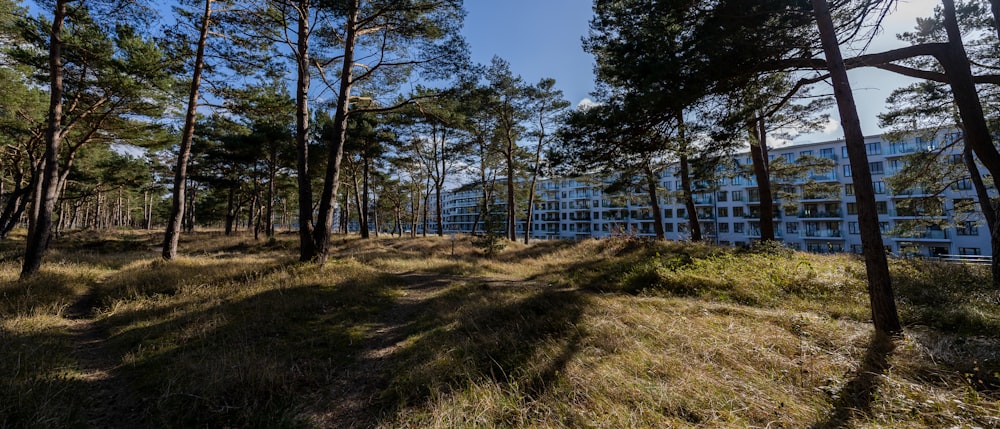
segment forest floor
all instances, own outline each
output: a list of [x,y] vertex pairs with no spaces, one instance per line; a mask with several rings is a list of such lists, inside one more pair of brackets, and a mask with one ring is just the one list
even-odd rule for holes
[[96,427],[102,428],[193,427],[637,427],[1000,427],[1000,292],[990,287],[988,267],[892,260],[893,281],[906,334],[894,339],[873,334],[862,262],[852,255],[815,255],[772,248],[745,251],[694,244],[656,243],[626,238],[598,241],[509,244],[488,259],[469,237],[383,238],[334,237],[334,254],[324,266],[296,262],[295,235],[266,240],[208,231],[183,236],[180,258],[167,263],[159,259],[159,234],[135,231],[100,233],[81,231],[60,236],[37,277],[17,280],[23,236],[0,244],[0,428]]

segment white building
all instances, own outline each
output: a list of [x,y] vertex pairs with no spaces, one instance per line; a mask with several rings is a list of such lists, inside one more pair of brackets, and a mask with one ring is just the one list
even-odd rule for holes
[[[890,142],[879,136],[866,137],[866,145],[885,246],[893,253],[929,256],[940,254],[989,255],[991,251],[988,227],[979,211],[954,219],[956,203],[968,206],[977,197],[968,179],[961,180],[938,195],[929,195],[919,188],[892,193],[884,180],[903,168],[905,156],[921,151],[935,150],[957,135],[944,133],[939,140],[924,141],[917,137],[901,142]],[[775,237],[796,249],[818,252],[861,252],[851,173],[844,140],[822,142],[769,149],[769,157],[793,162],[798,156],[809,155],[833,160],[836,165],[834,171],[810,176],[814,182],[834,184],[838,192],[816,194],[802,193],[802,186],[795,186],[798,194],[794,201],[775,201]],[[576,239],[609,237],[619,233],[654,237],[653,218],[647,194],[607,194],[602,190],[612,181],[599,178],[557,178],[538,181],[530,236],[540,239]],[[725,245],[746,245],[759,238],[759,200],[753,175],[740,175],[713,182],[712,190],[696,194],[694,199],[704,238]],[[676,194],[681,184],[672,167],[660,173],[660,185],[674,195],[661,197],[665,235],[670,240],[687,240],[688,213]],[[449,232],[470,232],[479,209],[481,190],[473,185],[448,194],[445,201],[445,225]],[[946,226],[926,225],[904,228],[908,223],[928,219],[924,214],[908,210],[899,202],[914,198],[933,198],[939,200],[943,211],[936,216]],[[942,162],[958,162],[959,149],[946,149]],[[496,197],[493,206],[498,214],[503,212],[503,197]],[[749,154],[742,153],[735,159],[739,164],[750,165]],[[524,219],[518,221],[517,230],[523,235]],[[482,218],[477,231],[483,231]]]

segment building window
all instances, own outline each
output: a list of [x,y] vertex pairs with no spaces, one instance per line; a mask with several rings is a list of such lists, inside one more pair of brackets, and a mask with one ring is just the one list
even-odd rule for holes
[[845,184],[845,195],[850,196],[856,195],[855,194],[854,192],[854,188],[853,184]]
[[843,158],[847,158],[849,157],[847,149],[847,146],[842,146],[842,156]]
[[847,203],[847,214],[850,215],[857,215],[857,207],[856,203]]
[[880,175],[884,174],[884,167],[883,162],[879,161],[875,162],[871,162],[869,163],[870,171],[872,175]]
[[737,207],[733,207],[733,217],[739,218],[744,216],[744,207],[738,206]]
[[719,202],[724,202],[728,201],[728,191],[718,191],[717,194],[717,198]]
[[724,207],[719,207],[718,210],[718,217],[721,218],[728,217],[728,208]]
[[796,222],[789,222],[785,224],[786,226],[786,232],[789,234],[797,234],[798,232],[798,223]]
[[844,165],[843,168],[844,177],[851,177],[851,166],[849,165]]
[[799,155],[802,156],[811,156],[813,152],[812,150],[803,150],[805,151],[800,151]]
[[959,250],[959,254],[962,255],[967,255],[976,256],[981,255],[981,249],[979,248],[967,247],[960,247]]
[[880,155],[881,153],[881,143],[879,142],[874,142],[872,143],[867,143],[866,146],[866,154],[869,155]]
[[744,201],[744,192],[740,190],[735,190],[737,191],[732,191],[732,200],[735,201]]
[[975,222],[967,221],[958,224],[956,228],[957,234],[961,236],[974,236],[979,235],[978,227]]
[[825,149],[820,149],[820,157],[832,160],[835,160],[834,149],[832,148],[823,148]]
[[859,234],[859,231],[858,222],[850,221],[852,222],[848,222],[848,233],[851,234],[855,235]]
[[879,228],[881,233],[883,234],[887,234],[891,232],[890,222],[879,222]]
[[667,218],[672,218],[673,216],[673,209],[664,209],[664,217]]
[[745,223],[739,222],[733,224],[733,231],[736,233],[743,233],[744,231]]
[[873,186],[875,194],[885,194],[886,192],[886,187],[884,181],[875,181],[874,183],[873,181]]
[[719,232],[722,233],[728,233],[729,231],[729,223],[719,223],[718,228]]
[[886,202],[884,201],[878,201],[874,204],[876,204],[876,210],[878,214],[888,214],[888,207]]
[[970,190],[973,188],[970,178],[966,177],[956,182],[952,185],[952,189],[957,190]]
[[793,153],[785,153],[787,154],[783,154],[782,156],[787,163],[794,163],[795,157]]

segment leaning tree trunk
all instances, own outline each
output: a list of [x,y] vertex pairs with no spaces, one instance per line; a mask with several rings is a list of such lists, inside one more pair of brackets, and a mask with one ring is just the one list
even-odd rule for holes
[[751,133],[755,141],[751,141],[750,150],[755,177],[758,185],[759,206],[760,210],[759,219],[760,241],[775,241],[775,225],[773,217],[774,206],[773,195],[770,181],[767,148],[766,130],[765,119],[761,118],[753,123]]
[[212,0],[205,0],[205,4],[197,48],[192,79],[190,86],[187,110],[184,123],[173,183],[172,205],[165,233],[162,255],[163,260],[172,260],[176,258],[179,238],[185,209],[187,170],[190,155],[194,132],[201,79],[204,66],[204,57],[210,22]]
[[991,273],[994,279],[1000,278],[1000,258],[996,257],[1000,252],[1000,227],[997,223],[996,209],[989,194],[988,190],[983,181],[970,146],[966,144],[963,151],[963,160],[969,172],[971,180],[977,195],[978,202],[987,224],[990,235],[991,253]]
[[811,0],[830,74],[844,132],[852,173],[858,210],[858,220],[867,272],[870,299],[874,326],[877,331],[889,334],[899,334],[902,330],[896,306],[876,209],[874,192],[863,135],[852,91],[837,39],[827,0]]
[[[1000,154],[994,144],[992,135],[986,122],[982,104],[972,78],[971,67],[961,37],[961,32],[958,24],[953,0],[942,0],[945,28],[948,35],[949,48],[938,58],[949,77],[949,81],[964,129],[966,142],[971,146],[976,155],[993,177],[994,185],[1000,186]],[[998,260],[997,247],[993,245],[992,265],[994,269],[992,282],[995,287],[1000,287],[1000,277],[997,270],[1000,266]],[[1000,233],[995,227],[1000,225],[991,225],[991,243],[999,238],[992,238]]]
[[41,180],[41,192],[35,201],[38,211],[31,233],[26,241],[26,249],[20,278],[27,278],[38,272],[51,237],[52,216],[58,194],[59,170],[58,166],[60,146],[60,133],[62,126],[63,95],[62,32],[67,11],[67,0],[56,0],[50,37],[49,63],[50,79],[50,103],[46,135],[45,164]]

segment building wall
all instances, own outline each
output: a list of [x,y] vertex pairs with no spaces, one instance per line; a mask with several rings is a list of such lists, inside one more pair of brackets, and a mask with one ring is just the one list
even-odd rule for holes
[[[652,215],[648,198],[644,194],[624,195],[607,195],[602,191],[611,180],[599,178],[555,178],[539,181],[531,232],[531,237],[539,239],[568,239],[601,238],[622,234],[654,237]],[[783,206],[775,218],[776,238],[797,249],[819,252],[861,252],[861,242],[857,227],[855,200],[850,190],[852,182],[844,140],[795,145],[770,149],[769,155],[772,159],[782,157],[790,161],[804,154],[831,159],[837,164],[832,172],[811,176],[817,182],[834,184],[840,189],[835,195],[800,195],[796,201],[775,201]],[[943,134],[933,141],[923,141],[915,137],[903,142],[890,142],[878,136],[867,136],[866,143],[886,249],[892,253],[931,256],[938,254],[990,254],[989,231],[978,211],[970,218],[971,222],[964,227],[951,227],[898,234],[896,230],[900,223],[918,221],[924,217],[897,209],[897,203],[905,199],[925,196],[915,189],[906,195],[892,195],[885,179],[900,169],[904,157],[917,151],[936,150],[956,135]],[[745,245],[759,239],[758,220],[759,207],[753,175],[721,179],[713,191],[695,194],[695,202],[705,239],[724,245]],[[477,189],[448,193],[445,204],[446,229],[451,232],[470,232],[480,193]],[[667,240],[688,240],[686,209],[676,196],[666,196],[661,203]],[[947,219],[953,215],[955,199],[976,199],[974,190],[962,183],[948,188],[942,196]],[[674,193],[681,187],[672,167],[661,172],[660,185]],[[749,154],[736,154],[738,164],[749,165]],[[944,160],[960,153],[960,148],[945,149]],[[502,212],[502,201],[495,201],[495,207]],[[523,220],[519,220],[517,229],[523,232]]]

